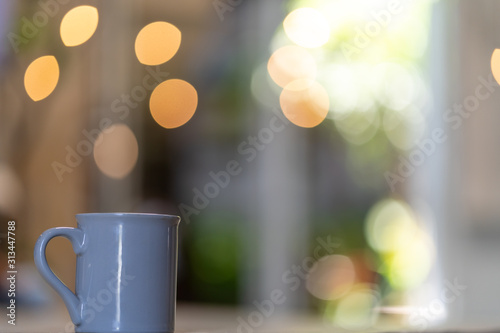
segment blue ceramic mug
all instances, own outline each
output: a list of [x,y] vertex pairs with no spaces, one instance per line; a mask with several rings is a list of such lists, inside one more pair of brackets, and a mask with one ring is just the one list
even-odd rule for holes
[[[76,332],[137,332],[146,333],[173,332],[175,323],[176,282],[177,270],[177,237],[179,217],[168,215],[125,213],[92,213],[76,215],[77,228],[62,227],[49,229],[40,236],[35,246],[34,255],[35,263],[42,276],[61,296],[68,310]],[[45,253],[48,242],[59,235],[70,240],[77,256],[75,290],[75,294],[57,278],[48,265]]]

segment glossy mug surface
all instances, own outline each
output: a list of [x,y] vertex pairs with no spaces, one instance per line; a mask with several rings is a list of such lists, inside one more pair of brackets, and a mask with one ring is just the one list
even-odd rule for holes
[[[34,255],[35,263],[42,276],[61,296],[68,310],[76,332],[142,332],[173,332],[175,323],[176,284],[177,270],[177,233],[180,217],[168,215],[125,213],[91,213],[76,215],[77,228],[62,227],[49,229],[40,236],[35,246]],[[77,256],[75,290],[75,294],[59,280],[48,266],[45,253],[48,242],[57,235],[69,239]]]

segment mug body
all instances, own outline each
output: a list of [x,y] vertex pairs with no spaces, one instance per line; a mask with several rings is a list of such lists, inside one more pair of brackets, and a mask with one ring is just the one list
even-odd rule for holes
[[81,324],[75,327],[75,332],[152,332],[173,332],[175,323],[176,282],[177,270],[177,233],[179,217],[167,215],[124,213],[93,213],[77,215],[78,228],[84,232],[83,250],[77,257],[75,293],[81,304],[82,318]]

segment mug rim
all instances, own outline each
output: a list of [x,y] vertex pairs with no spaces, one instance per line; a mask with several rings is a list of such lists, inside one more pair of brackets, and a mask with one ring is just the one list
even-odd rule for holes
[[166,218],[171,219],[173,218],[179,221],[180,221],[180,216],[167,214],[149,213],[126,212],[92,212],[90,213],[81,213],[74,215],[78,218],[79,217],[86,217],[84,216],[93,217],[98,217],[96,216],[105,217],[139,217]]

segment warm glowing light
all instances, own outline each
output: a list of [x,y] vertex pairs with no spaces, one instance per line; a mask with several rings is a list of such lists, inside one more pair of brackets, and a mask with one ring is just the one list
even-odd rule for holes
[[379,64],[372,69],[370,79],[372,87],[372,93],[382,104],[394,110],[403,110],[417,100],[421,92],[419,84],[418,75],[414,73],[408,68],[400,64],[392,62],[385,62]]
[[339,300],[337,306],[335,307],[331,304],[329,304],[326,310],[327,317],[335,324],[345,329],[354,330],[365,329],[372,326],[376,321],[378,313],[374,310],[379,302],[379,294],[368,285],[360,284],[351,292]]
[[491,70],[494,77],[498,84],[500,84],[500,49],[495,49],[493,53],[492,52],[491,63]]
[[142,64],[149,65],[159,65],[171,59],[179,49],[181,41],[181,33],[179,29],[173,25],[167,22],[153,22],[144,27],[137,35],[135,43],[135,50],[137,58]]
[[375,109],[374,106],[373,96],[370,92],[370,87],[369,82],[371,66],[364,63],[340,64],[332,63],[321,66],[321,72],[318,73],[318,82],[320,82],[325,86],[332,102],[331,115],[336,119],[342,118],[352,112],[362,112]]
[[54,56],[42,56],[33,61],[28,67],[25,73],[24,82],[26,92],[32,100],[37,101],[44,99],[52,93],[58,83],[59,77],[59,68],[57,60]]
[[332,100],[335,101],[335,106],[332,110],[335,117],[336,118],[342,117],[357,109],[358,104],[360,99],[369,95],[370,94],[362,93],[363,82],[359,81],[354,73],[353,66],[339,65],[332,66],[325,66],[320,75],[324,76],[324,80],[326,88]]
[[390,199],[386,199],[376,204],[368,213],[365,230],[368,241],[372,248],[381,252],[390,252],[397,251],[407,246],[412,242],[418,230],[413,213],[408,205],[401,201]]
[[80,45],[87,41],[94,33],[98,24],[98,10],[94,7],[85,5],[83,6],[79,6],[72,9],[66,13],[61,22],[60,29],[61,38],[64,44],[69,47]]
[[295,80],[302,79],[313,79],[316,77],[317,67],[314,59],[310,53],[305,49],[297,46],[285,46],[275,51],[271,56],[268,62],[268,71],[273,81],[281,87],[283,87]]
[[325,119],[329,109],[329,98],[326,91],[318,82],[310,80],[296,80],[287,85],[283,90],[280,96],[280,105],[285,115],[291,122],[300,127],[311,128],[317,126]]
[[317,298],[325,300],[331,300],[336,299],[346,294],[352,287],[356,277],[354,265],[350,258],[342,255],[332,255],[323,258],[315,263],[307,278],[306,287],[311,294]]
[[283,23],[285,34],[295,43],[300,46],[308,48],[315,48],[324,45],[328,41],[330,33],[330,28],[327,20],[318,10],[311,8],[299,8],[288,14]]
[[393,288],[399,290],[406,290],[417,286],[424,282],[430,271],[434,257],[434,246],[432,240],[417,222],[414,213],[408,205],[401,201],[390,199],[385,199],[375,205],[368,213],[365,230],[369,244],[380,253],[382,261],[381,271],[387,278]]
[[394,254],[383,258],[386,268],[389,282],[393,288],[401,290],[411,289],[418,286],[424,282],[430,271],[434,258],[434,247],[428,236],[423,231],[419,231],[406,246],[402,247]]
[[93,152],[95,161],[100,171],[111,178],[122,179],[130,173],[136,164],[138,157],[138,144],[135,135],[127,125],[123,124],[110,125],[111,126],[100,133],[96,141]]
[[179,79],[170,79],[159,84],[152,93],[150,100],[150,112],[156,122],[164,128],[175,128],[180,126],[189,121],[196,111],[198,100],[198,96],[195,88],[187,82]]

